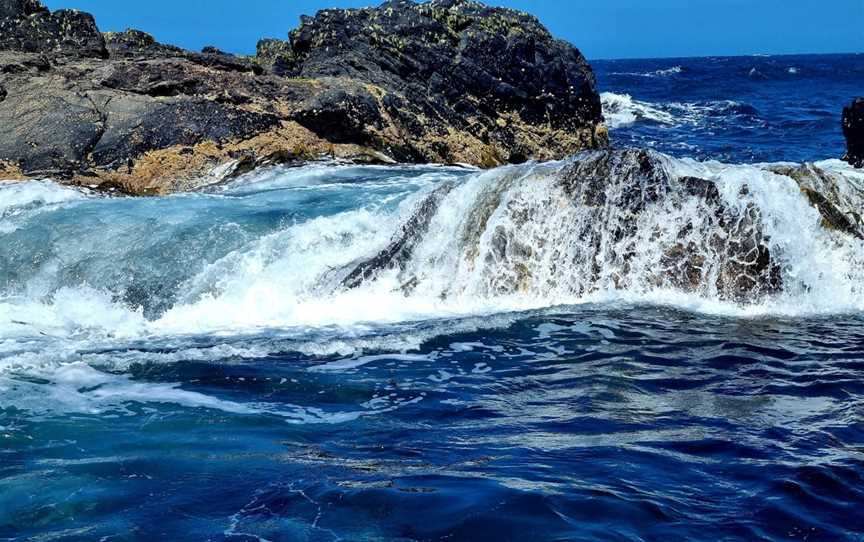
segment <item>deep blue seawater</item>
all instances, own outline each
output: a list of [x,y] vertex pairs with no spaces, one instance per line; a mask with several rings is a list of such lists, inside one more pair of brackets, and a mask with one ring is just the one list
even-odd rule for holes
[[654,148],[673,155],[740,163],[790,161],[810,161],[842,156],[846,146],[840,127],[842,107],[861,94],[864,81],[864,54],[849,55],[767,56],[593,61],[592,66],[596,72],[610,124],[616,126],[615,139],[619,144]]
[[[527,296],[504,296],[490,255],[477,270],[452,262],[460,218],[510,171],[532,171],[542,184],[543,168],[486,173],[447,167],[358,167],[326,165],[268,170],[195,193],[148,199],[108,198],[43,182],[0,184],[0,540],[210,540],[245,541],[824,540],[864,540],[864,296],[857,271],[864,260],[862,241],[836,238],[812,256],[794,251],[815,233],[819,220],[793,191],[767,186],[763,215],[792,236],[785,246],[797,259],[785,278],[807,283],[794,296],[754,306],[737,305],[705,295],[641,290],[593,298],[564,297],[554,288]],[[839,118],[842,105],[864,89],[864,56],[822,56],[613,61],[594,62],[616,145],[651,146],[674,157],[741,163],[830,159],[843,155]],[[446,181],[458,183],[449,209],[436,219],[412,264],[421,280],[412,294],[396,275],[352,291],[341,291],[327,277],[385,245],[419,195]],[[561,283],[569,271],[536,269]],[[481,235],[474,250],[482,254],[495,243]],[[509,223],[494,213],[489,231]],[[731,174],[752,175],[754,170],[735,165]]]

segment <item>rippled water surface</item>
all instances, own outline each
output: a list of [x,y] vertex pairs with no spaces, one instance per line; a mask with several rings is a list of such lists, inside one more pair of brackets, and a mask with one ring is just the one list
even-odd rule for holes
[[734,162],[810,161],[843,156],[845,145],[840,127],[842,107],[861,94],[864,83],[864,54],[847,55],[767,56],[595,61],[591,63],[598,77],[607,118],[619,143],[643,147],[650,146],[674,155]]
[[[864,175],[833,159],[842,153],[838,110],[854,85],[862,89],[860,57],[598,62],[607,115],[616,143],[655,146],[669,175],[711,178],[726,205],[755,209],[785,291],[736,304],[709,286],[686,292],[658,283],[653,273],[682,225],[695,224],[688,235],[713,235],[704,209],[683,195],[643,212],[636,230],[648,232],[623,267],[610,256],[625,243],[613,234],[599,239],[595,253],[571,233],[593,214],[564,195],[554,181],[562,164],[522,165],[488,172],[446,167],[359,167],[329,164],[265,170],[194,193],[147,199],[110,198],[45,182],[0,183],[0,540],[457,541],[497,540],[863,540],[864,528],[864,241],[820,226],[822,220],[790,178],[745,164],[760,161],[822,159],[817,166],[856,202]],[[348,268],[378,253],[440,187],[451,187],[405,262],[351,289],[339,282]],[[809,105],[790,110],[794,92],[814,94]],[[728,85],[718,85],[718,65],[731,66]],[[704,252],[706,270],[724,255]],[[697,162],[688,158],[720,157],[731,164]]]
[[[107,371],[121,382],[87,382],[88,369],[73,366],[55,385],[126,394],[131,401],[94,413],[28,415],[14,407],[3,410],[2,533],[13,537],[48,531],[63,538],[86,540],[121,533],[112,539],[158,538],[162,539],[377,540],[769,539],[852,540],[864,533],[864,383],[864,326],[859,318],[736,321],[643,306],[585,307],[511,315],[481,331],[461,331],[430,339],[409,354],[378,353],[310,358],[265,337],[226,341],[223,354],[179,354],[173,362],[137,362]],[[168,393],[158,402],[135,402],[135,393],[166,393],[169,388],[182,395],[175,404]],[[257,345],[272,352],[255,360],[231,354]],[[94,352],[106,363],[131,355],[126,349]],[[447,324],[469,328],[490,323],[474,321]],[[408,333],[442,325],[433,322]],[[154,347],[162,357],[171,349]],[[146,360],[146,345],[136,352]]]

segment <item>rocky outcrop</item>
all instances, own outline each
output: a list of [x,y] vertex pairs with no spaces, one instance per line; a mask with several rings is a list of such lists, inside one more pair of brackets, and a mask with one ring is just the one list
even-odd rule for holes
[[160,43],[140,30],[101,34],[90,15],[75,11],[49,11],[36,0],[0,0],[0,126],[9,127],[0,143],[0,173],[56,178],[135,193],[156,193],[193,187],[213,167],[228,173],[259,163],[323,156],[371,161],[466,163],[488,167],[531,159],[558,159],[583,149],[604,147],[606,139],[593,73],[578,50],[550,35],[533,16],[463,0],[436,0],[420,4],[390,1],[376,8],[325,11],[308,18],[285,40],[261,40],[256,57],[240,57],[209,47],[197,53]]
[[843,131],[847,144],[847,151],[844,159],[855,167],[864,167],[864,98],[857,98],[848,106],[843,109],[842,123]]
[[[316,97],[300,114],[300,121],[316,118],[308,112],[324,109],[340,115],[349,122],[362,121],[368,139],[381,135],[381,125],[399,126],[405,133],[408,149],[392,148],[392,153],[438,161],[455,161],[450,134],[454,129],[462,133],[466,145],[473,139],[490,145],[489,161],[520,162],[532,157],[551,158],[565,156],[586,147],[597,145],[596,123],[602,114],[593,74],[581,53],[569,44],[553,38],[534,16],[463,0],[436,0],[418,5],[409,1],[391,0],[376,8],[356,10],[324,10],[314,17],[303,17],[301,26],[290,34],[290,41],[278,46],[271,41],[259,44],[259,52],[275,70],[298,77],[345,77],[366,82],[373,87],[354,96]],[[325,137],[343,137],[335,122],[306,122],[307,127]]]

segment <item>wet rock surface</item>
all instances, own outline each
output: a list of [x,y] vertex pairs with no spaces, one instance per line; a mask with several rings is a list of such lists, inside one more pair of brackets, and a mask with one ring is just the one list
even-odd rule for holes
[[234,56],[210,46],[197,53],[160,43],[144,32],[133,30],[102,35],[91,15],[73,10],[48,11],[38,0],[0,0],[0,122],[11,134],[0,143],[0,161],[26,176],[49,176],[89,185],[106,184],[130,193],[157,193],[192,187],[205,172],[230,162],[258,163],[264,159],[308,159],[322,156],[408,162],[468,163],[488,167],[531,159],[558,159],[583,149],[605,146],[606,138],[592,71],[576,48],[555,38],[532,16],[461,0],[437,0],[420,4],[390,1],[376,8],[324,11],[306,18],[287,40],[261,40],[256,57]]
[[847,144],[847,152],[844,159],[854,166],[859,168],[864,167],[864,98],[857,98],[848,106],[843,109],[842,123],[843,131]]
[[864,186],[850,182],[846,178],[842,183],[839,178],[813,164],[806,163],[798,166],[780,165],[769,166],[769,170],[791,178],[797,183],[802,193],[813,207],[817,209],[822,217],[822,225],[828,229],[842,232],[851,235],[860,239],[864,239],[864,222],[862,218],[859,203],[864,197]]
[[[659,266],[650,280],[659,285],[670,285],[686,291],[695,291],[708,285],[722,298],[741,300],[778,291],[781,286],[779,267],[772,259],[762,228],[759,209],[753,205],[746,205],[743,210],[732,208],[724,202],[716,185],[712,180],[686,176],[678,178],[665,168],[660,155],[646,150],[599,151],[578,160],[564,171],[561,178],[562,185],[576,203],[588,208],[594,216],[579,235],[602,256],[595,261],[595,272],[616,263],[621,272],[619,277],[614,277],[617,286],[626,287],[630,260],[638,256],[640,220],[645,213],[657,214],[666,208],[671,216],[683,206],[694,205],[699,209],[703,223],[684,222],[669,227],[678,228],[671,236]],[[620,250],[608,252],[599,249],[609,235]],[[595,228],[595,224],[609,224],[612,231]],[[697,227],[710,235],[692,235]],[[709,269],[708,261],[713,261],[713,269]]]
[[[664,162],[664,156],[647,150],[629,150],[585,152],[558,170],[537,175],[516,171],[502,176],[487,193],[478,196],[468,211],[455,248],[471,273],[485,266],[490,270],[489,283],[495,294],[508,295],[536,288],[543,292],[558,291],[565,295],[581,296],[603,289],[649,290],[653,288],[669,288],[737,301],[751,301],[782,290],[780,264],[772,256],[760,209],[752,202],[736,205],[727,204],[714,180],[674,174]],[[419,202],[389,244],[372,258],[347,266],[341,285],[353,289],[387,271],[412,269],[410,260],[440,209],[457,203],[442,201],[451,191],[445,184]],[[399,274],[403,288],[413,288],[422,277]],[[549,195],[538,195],[530,185],[551,180]],[[747,202],[748,186],[741,187],[741,200]],[[537,276],[538,270],[551,273],[552,277]]]

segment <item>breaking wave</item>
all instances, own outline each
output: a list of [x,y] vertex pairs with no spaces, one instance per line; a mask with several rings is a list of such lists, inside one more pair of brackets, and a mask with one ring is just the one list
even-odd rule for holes
[[[127,396],[239,411],[246,408],[269,413],[268,405],[211,404],[209,398],[168,385],[136,383],[121,372],[137,362],[260,357],[291,350],[312,355],[410,350],[437,335],[513,323],[519,313],[584,303],[658,304],[739,317],[843,313],[864,311],[864,244],[853,234],[824,228],[824,218],[801,191],[805,185],[826,193],[843,208],[859,208],[864,201],[864,175],[835,160],[797,170],[790,164],[746,166],[681,160],[654,153],[624,155],[610,162],[601,152],[556,164],[529,164],[479,172],[456,168],[312,167],[261,171],[212,191],[149,199],[109,198],[44,182],[0,184],[0,394],[4,404],[42,406],[45,392],[64,398],[53,403],[75,411],[97,411]],[[730,274],[748,275],[764,254],[770,254],[770,271],[754,270],[751,284],[729,279]],[[221,337],[220,344],[198,344],[197,336]],[[309,413],[279,412],[290,420]],[[644,177],[646,159],[656,171]],[[80,392],[94,386],[100,393]]]
[[679,102],[671,102],[658,104],[635,99],[631,95],[605,92],[601,96],[604,116],[609,127],[613,129],[627,127],[639,123],[673,127],[686,125],[695,126],[708,122],[722,121],[739,123],[743,120],[758,120],[759,112],[751,106],[728,100],[687,103]]

